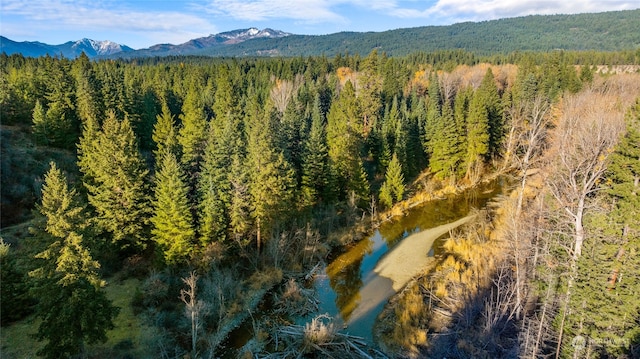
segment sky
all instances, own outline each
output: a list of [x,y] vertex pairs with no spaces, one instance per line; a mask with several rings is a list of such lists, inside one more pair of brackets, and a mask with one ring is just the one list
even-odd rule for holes
[[161,43],[179,44],[192,39],[231,30],[255,27],[260,29],[271,28],[295,34],[326,34],[344,31],[382,31],[400,28],[434,25],[446,25],[466,21],[480,21],[536,14],[565,14],[637,9],[640,5],[638,0],[627,1],[623,0],[74,0],[0,0],[0,35],[16,41],[38,41],[50,44],[59,44],[84,38],[96,40],[109,40],[138,49]]

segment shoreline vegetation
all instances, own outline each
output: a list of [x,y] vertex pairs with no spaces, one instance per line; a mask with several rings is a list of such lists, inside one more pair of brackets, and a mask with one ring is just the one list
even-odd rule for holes
[[[443,253],[438,257],[428,261],[425,254],[422,259],[415,262],[421,265],[413,270],[413,276],[402,281],[403,285],[397,287],[378,318],[374,327],[374,338],[383,351],[393,356],[408,357],[421,357],[431,340],[447,331],[458,305],[487,286],[492,273],[505,255],[504,247],[500,232],[504,230],[501,226],[501,214],[512,209],[514,194],[518,190],[512,189],[488,209],[480,210],[444,227],[448,227],[446,231],[438,231],[436,239],[449,232],[443,244]],[[492,178],[508,175],[504,173],[496,173]],[[419,256],[424,252],[416,251],[413,256]]]

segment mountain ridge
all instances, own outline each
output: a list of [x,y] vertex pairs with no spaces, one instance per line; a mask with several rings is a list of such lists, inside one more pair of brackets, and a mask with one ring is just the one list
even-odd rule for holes
[[[134,50],[124,45],[118,45],[121,49],[104,45],[108,50],[100,52],[90,43],[95,40],[84,39],[59,45],[50,45],[38,42],[17,42],[1,37],[1,50],[10,53],[19,52],[26,56],[61,55],[69,57],[77,57],[83,48],[88,57],[99,59],[153,57],[188,55],[223,57],[305,56],[334,55],[348,53],[366,55],[376,48],[390,56],[403,56],[419,51],[426,52],[442,50],[463,50],[481,55],[520,51],[583,50],[607,51],[640,50],[640,9],[618,11],[564,15],[533,15],[476,22],[463,22],[450,25],[403,28],[378,32],[341,32],[324,35],[298,35],[268,28],[260,30],[254,27],[229,31],[198,38],[179,44],[157,44],[147,48]],[[76,45],[83,40],[91,44]]]
[[20,53],[26,56],[38,57],[48,55],[52,56],[61,55],[71,58],[75,58],[83,52],[90,58],[99,57],[122,56],[133,52],[138,56],[163,56],[189,54],[200,49],[218,46],[234,45],[252,39],[279,38],[293,35],[286,32],[269,28],[261,29],[253,27],[244,29],[238,29],[189,40],[181,44],[157,44],[150,47],[136,50],[122,44],[118,44],[109,40],[99,41],[86,38],[75,41],[70,41],[57,45],[53,45],[35,41],[18,42],[0,35],[0,52],[4,52],[10,55],[14,53]]
[[70,41],[57,45],[53,45],[35,41],[31,41],[18,42],[0,35],[0,52],[4,52],[8,55],[15,53],[20,53],[26,56],[34,57],[47,56],[56,56],[61,55],[68,58],[74,58],[79,56],[83,52],[90,58],[101,56],[108,56],[120,53],[134,52],[135,50],[125,45],[116,43],[109,40],[94,40],[85,38],[75,41]]

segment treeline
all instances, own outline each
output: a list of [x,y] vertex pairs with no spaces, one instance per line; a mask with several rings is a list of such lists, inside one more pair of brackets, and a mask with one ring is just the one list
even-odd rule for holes
[[[227,266],[240,270],[245,278],[270,268],[300,270],[310,259],[304,244],[317,238],[309,235],[284,235],[306,229],[326,234],[337,226],[351,224],[378,205],[386,209],[406,197],[406,184],[428,168],[436,179],[473,182],[504,161],[513,113],[505,109],[528,105],[539,95],[551,102],[565,91],[576,92],[594,79],[590,66],[575,67],[571,57],[561,52],[523,57],[519,65],[468,64],[443,71],[444,66],[466,57],[462,52],[430,65],[426,54],[403,59],[389,58],[375,51],[363,58],[352,56],[282,59],[183,59],[91,62],[85,55],[74,60],[1,55],[0,107],[4,132],[12,127],[25,130],[39,146],[72,151],[77,157],[77,169],[70,166],[62,172],[54,162],[46,174],[32,227],[36,260],[28,265],[30,282],[25,273],[13,275],[16,291],[3,293],[2,320],[19,318],[30,310],[12,304],[29,293],[38,300],[34,310],[43,320],[37,336],[49,342],[41,354],[53,357],[78,353],[85,344],[103,340],[117,312],[103,297],[101,276],[136,258],[145,258],[152,267],[174,271],[195,268],[204,273]],[[10,180],[19,150],[3,148],[2,199],[3,226],[12,219],[3,217],[12,200],[29,191]],[[151,293],[141,293],[143,306],[176,308],[166,292],[160,300],[152,300]],[[205,345],[194,338],[192,345],[176,343],[194,351]],[[224,317],[225,309],[220,303],[218,320]],[[84,300],[98,307],[82,306]]]

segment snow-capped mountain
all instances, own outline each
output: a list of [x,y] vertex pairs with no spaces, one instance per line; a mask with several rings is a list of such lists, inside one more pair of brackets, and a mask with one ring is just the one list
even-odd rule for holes
[[158,44],[146,49],[138,50],[132,53],[121,53],[125,56],[156,56],[179,55],[184,55],[196,53],[203,49],[219,46],[238,44],[249,40],[258,39],[274,39],[289,36],[292,34],[277,30],[266,28],[262,30],[253,27],[246,29],[241,29],[224,32],[190,40],[184,43],[176,45],[170,44]]
[[276,38],[285,37],[291,35],[291,34],[279,30],[275,30],[268,28],[261,30],[252,27],[248,29],[243,29],[220,33],[216,35],[209,35],[214,37],[216,36],[228,39],[225,43],[237,43],[256,38]]
[[60,45],[57,45],[58,53],[62,53],[66,57],[74,58],[78,56],[83,52],[90,58],[98,56],[106,56],[124,52],[130,52],[135,50],[125,45],[118,44],[112,41],[107,40],[103,41],[98,41],[85,38],[77,41],[70,41]]
[[39,42],[17,42],[0,36],[0,52],[4,52],[9,55],[15,53],[20,53],[26,56],[36,57],[48,55],[53,56],[57,56],[61,55],[68,58],[76,58],[83,52],[90,58],[98,56],[106,56],[124,52],[130,52],[135,50],[125,45],[118,44],[109,40],[99,41],[85,38],[77,41],[71,41],[58,45],[52,45]]
[[62,45],[65,46],[71,44],[70,48],[79,53],[84,52],[90,57],[104,55],[111,55],[116,53],[123,52],[134,51],[125,45],[122,45],[109,40],[102,41],[98,41],[90,39],[85,38],[74,42],[69,42]]
[[89,58],[100,57],[127,57],[150,56],[185,55],[197,53],[206,50],[207,48],[238,44],[252,39],[275,39],[289,36],[292,34],[277,30],[266,28],[261,30],[254,27],[246,29],[239,29],[194,39],[178,45],[168,44],[158,44],[145,49],[135,50],[125,45],[119,44],[108,40],[100,41],[84,38],[77,41],[71,41],[58,45],[51,45],[39,42],[16,42],[0,36],[0,52],[6,52],[7,54],[20,53],[26,56],[36,57],[45,55],[56,56],[61,55],[68,58],[75,58],[84,52]]

